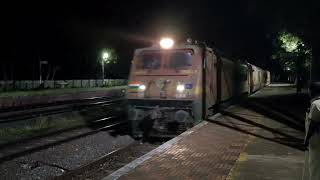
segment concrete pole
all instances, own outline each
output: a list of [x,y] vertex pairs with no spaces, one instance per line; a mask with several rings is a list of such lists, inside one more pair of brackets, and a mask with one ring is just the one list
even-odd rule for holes
[[104,73],[105,75],[104,70],[104,61],[101,61],[102,69],[102,80],[103,80],[102,84],[104,85],[104,80],[105,76]]

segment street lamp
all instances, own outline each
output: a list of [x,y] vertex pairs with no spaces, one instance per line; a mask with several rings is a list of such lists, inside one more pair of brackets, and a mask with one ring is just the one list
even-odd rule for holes
[[103,61],[107,61],[108,60],[110,56],[109,52],[104,52],[103,51],[102,56]]
[[101,63],[102,67],[102,75],[103,85],[104,83],[104,73],[105,75],[104,70],[104,63],[108,63],[107,64],[109,63],[110,53],[106,51],[103,51],[102,54],[102,59]]

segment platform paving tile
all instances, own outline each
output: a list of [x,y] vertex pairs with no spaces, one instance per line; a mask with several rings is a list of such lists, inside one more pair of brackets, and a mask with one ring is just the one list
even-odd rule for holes
[[168,180],[175,179],[212,179],[221,180],[226,178],[240,154],[244,149],[250,136],[215,124],[209,123],[199,129],[192,134],[182,139],[163,152],[154,156],[127,174],[119,178],[122,179],[164,179]]

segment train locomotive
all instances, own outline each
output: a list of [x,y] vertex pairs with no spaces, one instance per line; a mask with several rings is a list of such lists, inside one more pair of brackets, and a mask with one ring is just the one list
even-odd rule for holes
[[193,42],[189,40],[185,43],[175,45],[173,40],[169,38],[165,38],[161,40],[159,45],[135,50],[130,72],[126,97],[128,101],[128,119],[130,123],[131,132],[134,137],[139,138],[144,136],[171,137],[180,133],[200,122],[214,112],[220,104],[227,101],[233,97],[246,93],[251,94],[270,83],[270,73],[258,67],[248,63],[243,63],[239,61],[232,61],[219,55],[216,51],[209,47],[204,43]]

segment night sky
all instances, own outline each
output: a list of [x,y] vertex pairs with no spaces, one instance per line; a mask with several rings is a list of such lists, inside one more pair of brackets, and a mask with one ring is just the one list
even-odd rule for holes
[[245,59],[262,67],[272,70],[278,65],[270,59],[273,49],[272,42],[278,32],[284,30],[297,34],[305,40],[307,45],[314,46],[315,39],[319,39],[318,19],[320,10],[318,1],[268,1],[264,2],[256,0],[232,1],[228,0],[218,1],[162,1],[123,1],[92,0],[88,1],[72,1],[64,2],[52,1],[30,2],[12,2],[8,4],[3,4],[1,15],[3,52],[1,58],[0,79],[38,79],[38,73],[39,59],[48,61],[51,67],[57,66],[61,68],[56,75],[56,79],[84,79],[100,77],[100,67],[97,62],[102,48],[114,48],[119,56],[119,62],[108,69],[107,77],[118,78],[126,78],[134,49],[150,45],[164,35],[168,35],[178,40],[184,40],[189,37],[206,42],[217,47],[230,57],[236,59]]

